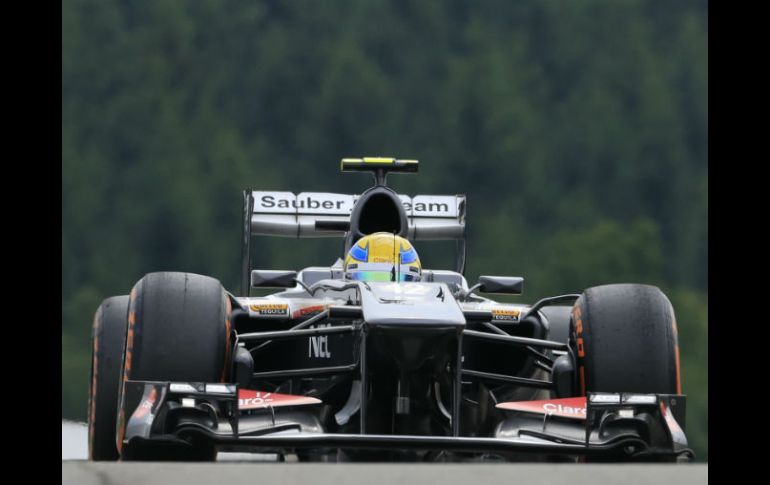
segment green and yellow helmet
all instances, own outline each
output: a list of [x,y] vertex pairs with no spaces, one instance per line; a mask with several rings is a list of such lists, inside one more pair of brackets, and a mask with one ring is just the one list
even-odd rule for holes
[[343,267],[346,278],[353,280],[368,281],[418,281],[421,276],[421,264],[416,251],[407,239],[390,233],[380,232],[363,237],[352,246],[345,259]]

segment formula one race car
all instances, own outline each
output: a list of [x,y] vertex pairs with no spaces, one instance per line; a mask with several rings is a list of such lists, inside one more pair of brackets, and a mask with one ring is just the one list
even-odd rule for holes
[[[633,284],[606,285],[541,300],[533,304],[503,304],[480,296],[476,293],[522,294],[522,277],[482,276],[470,288],[463,275],[465,260],[465,195],[404,197],[386,186],[387,173],[417,172],[418,161],[387,158],[342,159],[342,171],[370,171],[376,184],[359,196],[323,193],[244,191],[242,287],[239,297],[225,291],[218,280],[197,274],[166,272],[146,274],[127,295],[107,298],[94,318],[92,376],[89,409],[89,451],[93,460],[213,460],[221,451],[245,451],[302,461],[683,461],[694,458],[685,438],[685,397],[681,392],[676,320],[669,299],[656,287]],[[253,235],[300,237],[338,236],[344,238],[344,251],[334,265],[292,271],[252,270],[250,255]],[[420,240],[456,241],[455,270],[423,269],[417,251]],[[252,288],[281,288],[280,292],[264,297],[251,297]]]

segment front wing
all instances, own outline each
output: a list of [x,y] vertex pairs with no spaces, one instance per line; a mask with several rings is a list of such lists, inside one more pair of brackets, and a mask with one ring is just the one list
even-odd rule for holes
[[178,448],[180,458],[185,456],[184,451],[204,444],[221,450],[284,454],[304,451],[337,449],[344,450],[434,451],[492,456],[504,459],[522,454],[550,456],[578,456],[616,461],[688,461],[695,457],[679,424],[684,422],[685,397],[680,395],[594,393],[585,398],[585,408],[576,408],[585,416],[565,416],[557,399],[541,413],[515,408],[529,403],[501,403],[498,407],[510,410],[509,417],[499,424],[494,437],[355,434],[324,433],[317,415],[319,400],[302,396],[271,395],[240,389],[234,384],[221,384],[127,381],[125,391],[125,410],[134,410],[129,416],[121,445],[124,458],[152,460],[155,448]]

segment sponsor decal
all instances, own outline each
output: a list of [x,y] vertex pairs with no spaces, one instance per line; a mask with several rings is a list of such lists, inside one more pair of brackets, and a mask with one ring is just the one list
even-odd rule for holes
[[146,399],[144,399],[134,412],[131,419],[135,419],[140,420],[146,417],[150,413],[152,409],[155,404],[157,397],[157,391],[155,387],[153,387],[150,392]]
[[240,410],[259,409],[264,409],[272,407],[283,407],[316,404],[322,403],[319,399],[313,397],[292,395],[245,389],[240,389],[238,393],[238,404]]
[[323,214],[347,215],[351,212],[354,204],[353,196],[342,194],[306,192],[296,195],[291,192],[279,192],[253,191],[254,213],[271,213],[308,214],[312,213]]
[[326,309],[326,306],[322,305],[314,305],[306,307],[299,309],[292,314],[292,318],[296,319],[297,318],[312,316],[316,315],[320,313]]
[[235,391],[235,386],[226,384],[205,384],[205,392],[208,393],[229,394],[233,394]]
[[621,404],[621,398],[620,394],[614,393],[593,393],[590,398],[592,403],[601,404]]
[[198,387],[188,383],[170,383],[169,390],[174,393],[197,393],[202,392],[206,389],[199,384]]
[[402,199],[404,208],[408,215],[415,217],[457,217],[457,208],[458,200],[456,196],[423,196],[419,195],[409,200]]
[[265,195],[260,198],[261,206],[266,209],[270,209],[275,207],[280,208],[292,208],[300,210],[307,209],[311,210],[316,209],[327,209],[325,210],[335,209],[340,210],[346,201],[344,200],[321,200],[313,198],[312,194],[303,194],[305,197],[297,197],[292,200],[285,198],[277,198],[271,195]]
[[519,309],[508,308],[500,307],[492,308],[491,312],[492,314],[492,319],[496,321],[507,321],[518,322],[520,318],[521,312]]
[[[331,354],[329,350],[329,344],[328,335],[323,335],[321,336],[309,337],[308,346],[308,358],[324,358],[328,359],[331,358]],[[330,327],[331,323],[323,324],[313,325],[309,328],[321,328]]]
[[501,409],[539,414],[545,414],[562,417],[582,420],[586,419],[586,397],[571,398],[550,400],[508,402],[500,403],[496,407]]
[[[252,191],[254,202],[253,213],[276,214],[314,214],[337,215],[349,215],[360,195],[352,195],[329,193],[303,192],[296,195],[292,192],[272,191]],[[413,197],[398,194],[408,217],[442,217],[454,218],[458,216],[458,196],[420,195]]]
[[409,211],[412,210],[419,213],[444,214],[449,213],[449,204],[442,202],[419,202],[414,204],[406,203],[404,204],[405,210]]
[[249,305],[249,311],[259,316],[288,316],[288,304],[282,303],[284,304],[255,304]]

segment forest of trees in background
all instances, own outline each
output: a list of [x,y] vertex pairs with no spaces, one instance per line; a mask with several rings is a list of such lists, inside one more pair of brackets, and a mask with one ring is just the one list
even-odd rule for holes
[[[583,1],[431,0],[113,1],[67,0],[62,9],[62,417],[86,419],[92,317],[102,298],[125,293],[147,272],[167,270],[189,271],[218,277],[233,292],[239,289],[241,189],[360,193],[370,183],[367,177],[339,173],[339,159],[348,156],[394,156],[421,160],[420,174],[388,178],[398,192],[409,194],[468,194],[468,280],[483,274],[522,275],[526,280],[524,302],[615,281],[658,284],[674,303],[679,327],[684,392],[688,394],[688,435],[701,460],[708,457],[708,157],[707,1]],[[339,256],[340,244],[327,241],[262,240],[252,256],[265,269],[293,269],[330,262]],[[441,265],[425,249],[420,254],[425,267]]]

